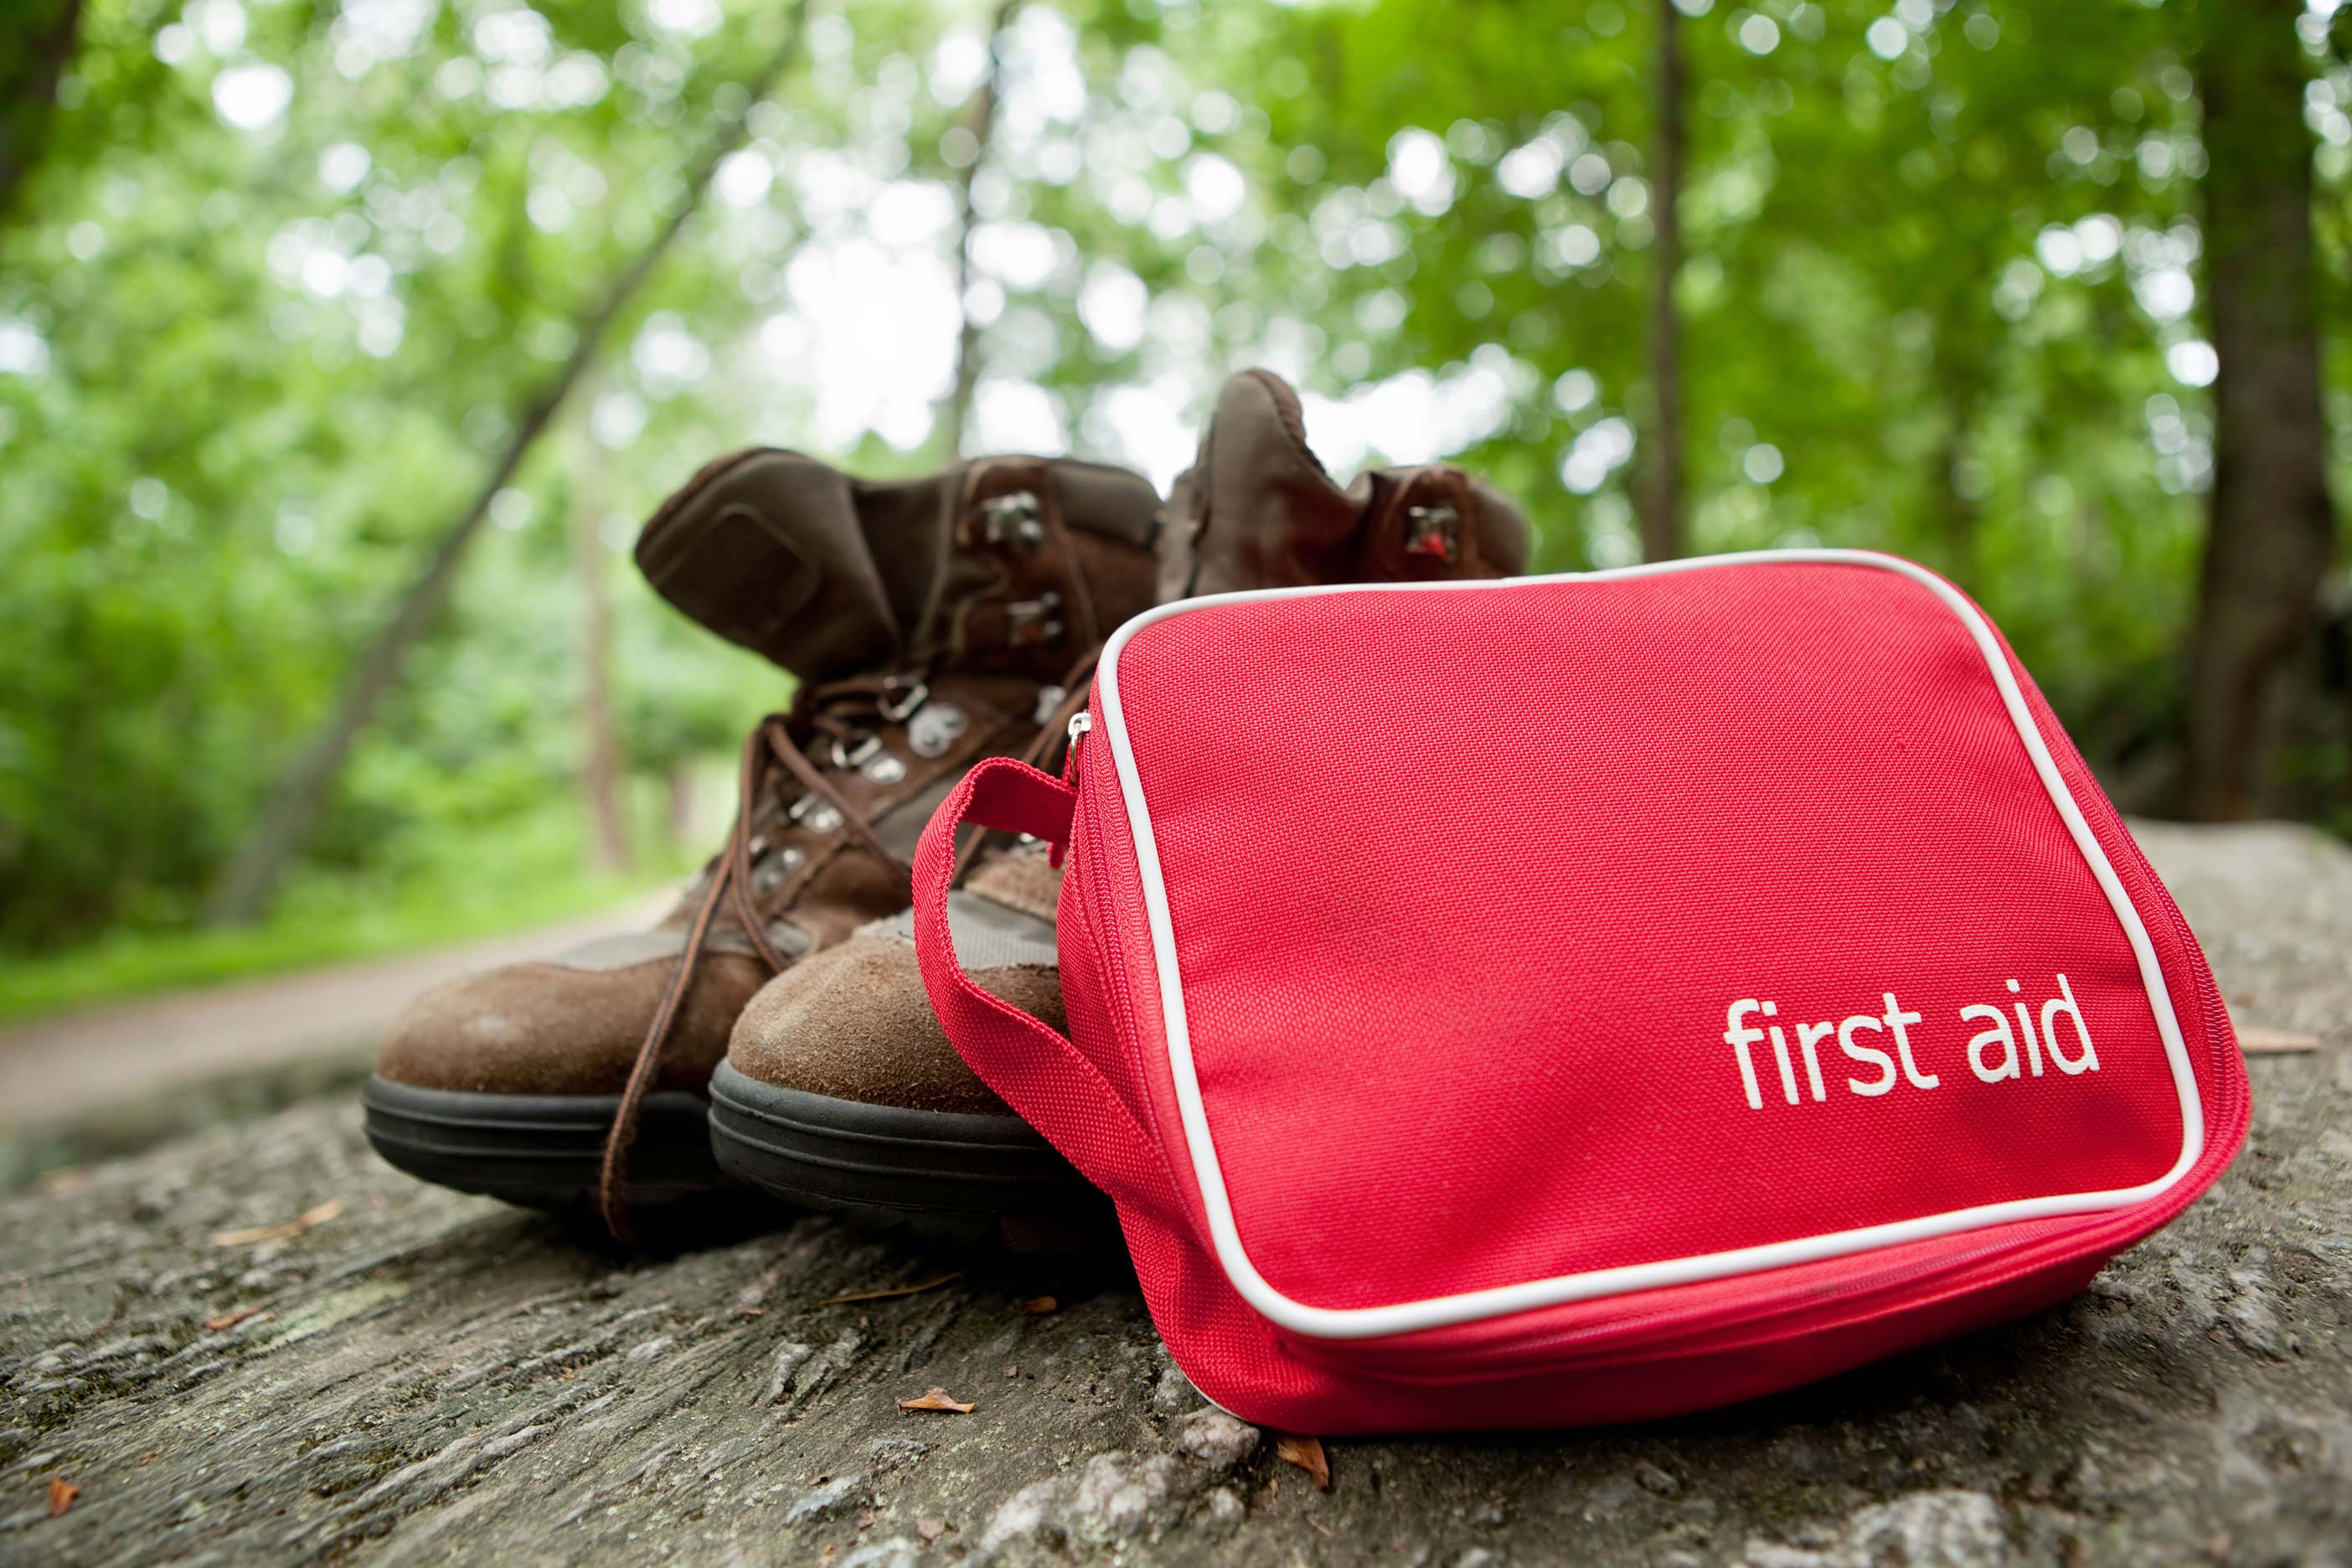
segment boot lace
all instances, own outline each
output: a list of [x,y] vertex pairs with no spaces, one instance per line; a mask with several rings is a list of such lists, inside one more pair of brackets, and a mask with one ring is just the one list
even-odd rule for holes
[[722,910],[731,905],[735,921],[772,975],[790,962],[774,942],[754,900],[753,864],[761,852],[753,826],[781,770],[834,814],[848,837],[911,885],[911,867],[884,845],[866,816],[848,802],[825,770],[855,767],[877,742],[866,722],[905,719],[908,701],[921,687],[898,677],[857,677],[799,689],[790,710],[763,717],[746,739],[739,766],[739,804],[726,842],[704,871],[680,960],[648,1025],[608,1135],[599,1183],[599,1207],[607,1228],[617,1240],[635,1240],[626,1212],[625,1182],[629,1156],[641,1122],[644,1099],[657,1076],[661,1060]]
[[[756,903],[753,868],[761,852],[755,826],[780,769],[837,817],[842,831],[912,889],[912,866],[887,848],[866,815],[853,807],[826,773],[852,770],[872,755],[880,743],[872,723],[902,724],[928,695],[923,681],[904,676],[861,676],[799,689],[790,710],[762,718],[747,738],[739,764],[739,804],[726,842],[704,871],[682,953],[641,1043],[607,1138],[597,1192],[601,1217],[615,1240],[635,1241],[625,1194],[628,1160],[642,1121],[643,1107],[722,910],[727,907],[772,976],[792,962],[775,944]],[[1068,717],[1083,705],[1097,649],[1082,657],[1061,683],[1066,693],[1021,760],[1042,766],[1061,742]],[[954,879],[960,883],[986,834],[974,828],[959,846]]]

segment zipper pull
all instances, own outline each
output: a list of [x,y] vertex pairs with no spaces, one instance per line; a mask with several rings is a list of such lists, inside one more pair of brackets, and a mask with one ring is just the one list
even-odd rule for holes
[[1081,739],[1093,730],[1093,718],[1089,710],[1081,709],[1071,715],[1066,726],[1067,742],[1061,776],[1064,783],[1074,788],[1077,786],[1079,746]]
[[[1079,786],[1079,761],[1080,741],[1093,730],[1093,718],[1089,710],[1083,707],[1071,714],[1066,726],[1067,743],[1061,774],[1062,782],[1075,791]],[[1068,847],[1066,840],[1054,844],[1049,856],[1049,864],[1058,869],[1064,865]]]

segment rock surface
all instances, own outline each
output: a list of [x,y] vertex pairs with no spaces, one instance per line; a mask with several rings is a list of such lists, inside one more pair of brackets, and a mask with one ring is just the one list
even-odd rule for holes
[[[1130,1283],[1031,1261],[958,1258],[808,1217],[658,1258],[604,1252],[536,1217],[408,1182],[373,1159],[344,1095],[60,1176],[0,1205],[0,1562],[689,1562],[914,1565],[948,1563],[1400,1563],[1463,1568],[1572,1562],[1813,1568],[2061,1563],[2352,1563],[2352,851],[2298,829],[2146,829],[2143,840],[2182,900],[2242,1020],[2320,1036],[2320,1050],[2252,1061],[2258,1115],[2247,1152],[2210,1195],[2067,1306],[2013,1326],[1742,1408],[1646,1427],[1533,1436],[1330,1444],[1334,1489],[1321,1494],[1255,1433],[1204,1406],[1166,1360]],[[936,1385],[978,1407],[970,1415],[901,1412],[897,1402]],[[959,1275],[910,1294],[830,1304],[827,1299],[923,1283]],[[1025,1317],[1017,1303],[1050,1290],[1061,1310]],[[53,1479],[80,1489],[52,1519]],[[292,1235],[234,1237],[303,1216]]]

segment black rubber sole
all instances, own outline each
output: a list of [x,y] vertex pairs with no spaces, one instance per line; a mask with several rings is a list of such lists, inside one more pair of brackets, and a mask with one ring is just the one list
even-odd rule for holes
[[[507,1095],[423,1089],[372,1076],[362,1090],[367,1138],[382,1158],[406,1173],[459,1191],[486,1194],[520,1206],[550,1211],[571,1210],[595,1202],[604,1147],[620,1097]],[[705,1100],[672,1089],[646,1095],[629,1168],[628,1200],[633,1206],[653,1206],[732,1186],[711,1153]]]
[[1002,1241],[1025,1250],[1059,1250],[1098,1236],[1113,1221],[1109,1204],[1039,1134],[1016,1116],[918,1110],[846,1100],[771,1085],[720,1064],[712,1081],[708,1139],[719,1167],[730,1175],[794,1205],[913,1228],[921,1234],[962,1241]]

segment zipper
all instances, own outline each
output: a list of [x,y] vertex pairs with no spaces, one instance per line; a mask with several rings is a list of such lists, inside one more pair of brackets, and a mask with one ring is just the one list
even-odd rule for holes
[[[1080,738],[1092,730],[1092,718],[1089,710],[1081,708],[1071,715],[1066,725],[1067,739],[1060,775],[1063,784],[1076,794],[1080,777],[1078,756]],[[1050,847],[1048,864],[1055,869],[1062,869],[1076,841],[1076,811],[1074,807],[1071,824],[1066,837]]]
[[[1101,857],[1098,847],[1083,843],[1082,817],[1088,820],[1100,809],[1086,794],[1080,759],[1081,742],[1096,727],[1090,706],[1073,712],[1066,723],[1067,742],[1061,779],[1079,795],[1070,826],[1068,881],[1076,884],[1079,921],[1098,975],[1105,1005],[1123,1062],[1143,1100],[1143,1121],[1157,1123],[1151,1113],[1150,1079],[1141,1071],[1141,1043],[1137,1031],[1138,1017],[1124,965],[1111,947],[1109,934],[1117,927],[1110,918],[1109,893],[1097,863]],[[1166,1152],[1156,1124],[1147,1126],[1156,1154],[1166,1168]]]
[[[1314,1361],[1341,1361],[1353,1366],[1382,1366],[1387,1375],[1402,1375],[1397,1360],[1441,1377],[1450,1374],[1474,1384],[1481,1369],[1501,1363],[1496,1375],[1509,1375],[1556,1361],[1583,1361],[1593,1349],[1659,1354],[1677,1339],[1677,1327],[1702,1342],[1737,1336],[1748,1343],[1771,1332],[1772,1326],[1857,1298],[1899,1294],[1939,1279],[1951,1281],[1992,1260],[2032,1248],[2054,1237],[2032,1237],[1980,1246],[1900,1265],[1873,1265],[1872,1252],[1848,1258],[1853,1268],[1844,1278],[1779,1291],[1769,1300],[1713,1310],[1672,1307],[1574,1328],[1521,1333],[1463,1350],[1396,1350],[1388,1356],[1331,1356],[1331,1342],[1301,1335],[1283,1335]],[[2072,1260],[2074,1250],[2048,1264]]]
[[[1114,947],[1114,934],[1119,928],[1108,879],[1105,847],[1079,831],[1080,813],[1090,824],[1108,808],[1087,792],[1078,774],[1079,740],[1095,729],[1090,709],[1073,714],[1068,729],[1071,741],[1065,773],[1080,795],[1071,829],[1074,852],[1082,837],[1087,837],[1083,864],[1074,863],[1069,877],[1077,883],[1080,921],[1100,979],[1100,988],[1120,1058],[1140,1100],[1135,1110],[1172,1195],[1187,1190],[1178,1168],[1181,1152],[1172,1152],[1167,1130],[1160,1126],[1150,1073],[1144,1060],[1145,1048],[1130,975],[1121,951]],[[1107,774],[1103,791],[1117,792],[1116,774]],[[1124,808],[1123,796],[1111,795]]]
[[[1957,1288],[1986,1265],[2061,1238],[2043,1236],[1965,1248],[1954,1254],[1899,1266],[1861,1269],[1846,1279],[1779,1292],[1777,1299],[1706,1313],[1674,1307],[1572,1329],[1526,1333],[1461,1350],[1409,1348],[1381,1356],[1345,1352],[1330,1342],[1286,1333],[1282,1338],[1304,1359],[1410,1381],[1473,1383],[1590,1362],[1602,1364],[1632,1355],[1686,1353],[1770,1340],[1787,1331],[1806,1332],[1801,1321],[1812,1312],[1869,1298],[1889,1299],[1895,1307],[1920,1286],[1940,1281]],[[2095,1251],[2115,1251],[2103,1244],[2087,1247],[2074,1242],[2032,1268],[2061,1268]],[[1870,1254],[1853,1260],[1867,1265]]]
[[[1087,863],[1079,875],[1082,911],[1112,1021],[1114,1034],[1128,1068],[1143,1097],[1148,1118],[1150,1110],[1150,1078],[1142,1071],[1139,1016],[1132,998],[1129,976],[1120,954],[1111,949],[1110,935],[1117,928],[1110,917],[1109,896],[1100,865],[1099,846],[1088,845]],[[1158,1127],[1151,1130],[1164,1162],[1166,1152]]]
[[1079,782],[1079,752],[1081,740],[1093,731],[1093,717],[1089,709],[1081,708],[1071,715],[1067,722],[1066,753],[1061,776],[1063,783],[1076,790]]
[[[1143,1047],[1127,970],[1109,942],[1109,894],[1096,864],[1101,854],[1100,847],[1087,842],[1080,858],[1074,859],[1066,889],[1074,881],[1077,889],[1076,913],[1087,947],[1092,956],[1115,1047],[1139,1099],[1130,1112],[1146,1143],[1145,1155],[1157,1164],[1171,1196],[1181,1204],[1185,1190],[1172,1160],[1169,1142],[1160,1122],[1150,1078],[1142,1066]],[[1081,837],[1074,814],[1072,832],[1073,855],[1078,855]],[[1089,809],[1082,795],[1080,810]]]

